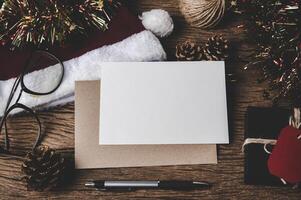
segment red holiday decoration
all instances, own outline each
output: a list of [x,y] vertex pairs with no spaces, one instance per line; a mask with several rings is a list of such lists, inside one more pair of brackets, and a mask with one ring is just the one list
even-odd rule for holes
[[[90,33],[86,39],[68,44],[63,47],[51,47],[48,51],[54,54],[59,57],[61,61],[66,61],[71,59],[76,58],[88,52],[106,45],[111,45],[115,43],[119,42],[134,34],[141,32],[145,29],[142,24],[140,20],[134,15],[125,7],[121,7],[117,9],[113,19],[109,24],[109,29],[105,32],[98,30]],[[0,45],[0,81],[9,79],[13,77],[17,77],[22,71],[26,62],[30,56],[32,49],[17,49],[13,51],[10,50],[9,47]],[[42,66],[43,68],[48,66]]]
[[269,158],[268,163],[268,167],[271,174],[280,178],[281,178],[287,182],[292,184],[301,183],[301,139],[297,139],[301,134],[301,130],[296,129],[291,126],[286,126],[281,132],[276,145],[273,150]]

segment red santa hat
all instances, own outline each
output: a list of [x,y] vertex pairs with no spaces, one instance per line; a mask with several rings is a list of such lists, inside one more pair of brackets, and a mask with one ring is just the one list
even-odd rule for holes
[[[88,38],[83,41],[79,41],[75,44],[70,44],[60,48],[49,49],[49,51],[58,57],[63,62],[65,71],[63,80],[59,88],[53,93],[48,95],[36,97],[28,94],[23,93],[20,102],[30,107],[48,107],[65,104],[74,100],[74,89],[75,81],[80,80],[97,80],[101,79],[101,68],[102,62],[130,62],[161,61],[166,59],[166,54],[159,40],[156,36],[163,37],[168,36],[173,30],[173,21],[167,12],[159,9],[143,13],[139,18],[129,12],[127,8],[122,7],[117,10],[116,14],[109,25],[109,30],[102,32],[98,31],[90,34]],[[29,49],[11,51],[4,47],[0,47],[0,116],[2,116],[7,99],[16,77],[20,74],[30,56],[32,51]],[[29,85],[39,85],[42,87],[47,87],[47,80],[52,77],[55,79],[57,71],[55,66],[44,66],[40,69],[32,72],[26,75],[26,80]]]

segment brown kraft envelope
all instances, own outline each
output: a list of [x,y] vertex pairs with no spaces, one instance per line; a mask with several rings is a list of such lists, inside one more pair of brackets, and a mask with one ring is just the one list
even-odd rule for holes
[[77,81],[75,89],[75,165],[77,169],[100,168],[134,167],[149,166],[185,165],[200,164],[217,164],[217,156],[216,145],[203,145],[205,144],[197,145],[123,145],[117,146],[99,145],[99,133],[100,99],[100,81]]

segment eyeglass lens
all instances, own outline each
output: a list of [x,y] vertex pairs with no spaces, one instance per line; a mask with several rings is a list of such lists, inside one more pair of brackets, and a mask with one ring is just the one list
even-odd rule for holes
[[[25,72],[22,80],[24,85],[30,92],[37,93],[37,95],[43,95],[48,94],[53,92],[57,89],[61,82],[64,74],[64,68],[61,62],[53,55],[45,51],[36,51],[33,52],[29,61],[25,68]],[[45,66],[52,66],[41,70],[39,70]]]

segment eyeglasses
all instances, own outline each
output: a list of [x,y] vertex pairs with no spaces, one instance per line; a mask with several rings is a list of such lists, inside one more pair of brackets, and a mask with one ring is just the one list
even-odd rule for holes
[[[55,56],[49,52],[40,50],[37,50],[32,53],[25,66],[22,73],[16,79],[13,85],[7,101],[7,102],[3,116],[0,122],[0,134],[4,133],[4,147],[0,147],[0,153],[10,153],[10,139],[8,131],[7,121],[10,115],[19,111],[25,111],[31,115],[36,122],[38,128],[37,132],[37,136],[32,148],[35,149],[39,144],[42,138],[42,127],[41,122],[38,116],[34,110],[21,103],[20,102],[23,93],[39,96],[48,95],[54,92],[58,89],[62,82],[64,74],[64,66],[62,62]],[[41,70],[44,66],[52,66],[52,67]]]

